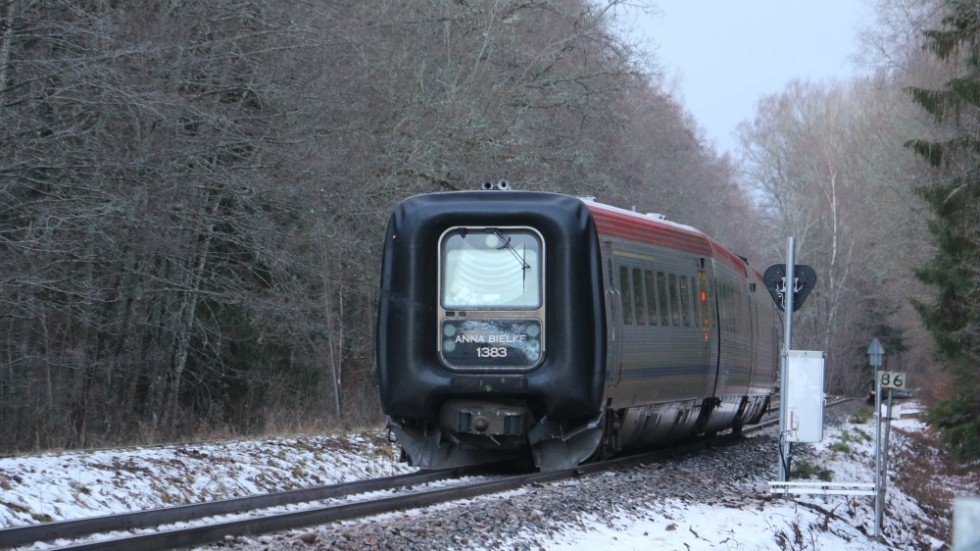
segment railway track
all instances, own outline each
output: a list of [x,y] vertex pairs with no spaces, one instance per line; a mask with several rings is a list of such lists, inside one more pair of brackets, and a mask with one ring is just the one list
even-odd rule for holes
[[[478,472],[476,467],[421,472],[384,478],[210,502],[176,507],[6,529],[0,531],[0,550],[40,542],[82,538],[114,532],[152,528],[207,518],[239,514],[260,510],[345,497],[372,492],[380,492],[461,477]],[[173,537],[164,537],[164,533],[118,539],[122,543],[139,544],[139,549],[166,549],[182,545],[192,545],[212,540],[202,533],[198,538],[179,535],[183,532],[191,532],[193,527],[173,531]],[[66,547],[70,549],[135,549],[123,545],[116,547],[108,540],[91,545],[83,544]],[[233,529],[223,535],[249,532],[237,532]]]
[[[741,435],[724,434],[713,438],[705,438],[664,449],[550,472],[503,476],[472,482],[458,480],[469,475],[486,473],[486,467],[428,471],[378,479],[156,510],[0,530],[0,549],[48,542],[67,550],[158,550],[207,544],[229,537],[249,536],[370,516],[514,490],[526,486],[582,477],[657,461],[669,456],[688,453],[713,446],[733,445]],[[343,499],[374,492],[383,492],[382,496],[330,504],[315,504],[322,501]],[[778,419],[770,419],[741,431],[746,435],[778,424]],[[314,505],[307,508],[285,512],[263,510],[306,503]],[[435,489],[419,489],[422,485],[446,481],[457,481]],[[142,531],[146,533],[119,536],[122,531]],[[194,526],[179,526],[194,521]],[[256,516],[242,517],[249,512]],[[827,407],[843,402],[835,401]]]

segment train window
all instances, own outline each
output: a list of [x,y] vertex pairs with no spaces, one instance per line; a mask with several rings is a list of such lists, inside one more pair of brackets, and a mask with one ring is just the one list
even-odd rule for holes
[[692,324],[698,328],[701,324],[699,317],[700,313],[700,309],[699,305],[700,301],[698,295],[699,295],[697,279],[696,276],[692,276],[690,280],[691,286],[691,302]]
[[737,327],[743,328],[745,321],[744,296],[739,287],[736,287],[735,290],[737,306]]
[[737,332],[738,328],[741,327],[743,321],[742,300],[742,296],[737,287],[733,287],[734,316],[735,316],[733,331]]
[[735,324],[736,316],[733,291],[730,285],[725,285],[725,301],[727,313],[726,318],[726,329],[728,333],[735,333]]
[[742,308],[741,293],[738,292],[738,288],[733,286],[732,290],[734,322],[733,325],[733,332],[738,332],[738,328],[741,327],[742,321]]
[[665,272],[657,272],[657,291],[659,306],[660,319],[661,325],[667,326],[670,322],[669,317],[669,309],[667,299],[667,284]]
[[645,278],[646,304],[649,323],[651,325],[657,325],[656,288],[653,271],[646,270],[644,274]]
[[740,326],[744,327],[748,325],[748,311],[747,298],[743,287],[738,294]]
[[442,264],[441,269],[441,298],[444,309],[451,310],[482,309],[503,309],[534,310],[542,307],[541,284],[542,260],[542,242],[537,233],[529,229],[481,228],[458,228],[445,233],[441,241]]
[[633,268],[632,273],[632,289],[634,297],[636,320],[637,325],[646,325],[646,317],[643,287],[642,269],[637,268]]
[[633,325],[633,303],[631,293],[629,270],[626,266],[620,266],[620,284],[619,284],[623,314],[624,324],[629,325]]
[[674,274],[669,274],[669,290],[671,313],[671,322],[673,326],[678,327],[681,325],[681,317],[679,305],[678,293],[677,276]]
[[688,328],[691,324],[691,299],[690,301],[691,294],[687,276],[683,275],[679,276],[680,294],[680,300],[683,325]]
[[731,313],[730,294],[729,287],[723,283],[719,288],[720,294],[720,300],[722,309],[722,317],[723,329],[726,333],[731,331]]
[[723,284],[719,283],[716,289],[716,298],[718,313],[718,321],[720,330],[723,331],[727,330],[727,306],[725,302],[725,288]]

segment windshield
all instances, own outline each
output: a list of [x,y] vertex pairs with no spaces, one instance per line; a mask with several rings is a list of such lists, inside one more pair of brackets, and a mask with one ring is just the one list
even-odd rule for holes
[[471,229],[463,228],[448,232],[442,239],[442,251],[441,298],[443,306],[446,310],[487,309],[538,309],[541,305],[540,287],[541,271],[541,242],[536,233],[525,229],[507,229],[489,228]]

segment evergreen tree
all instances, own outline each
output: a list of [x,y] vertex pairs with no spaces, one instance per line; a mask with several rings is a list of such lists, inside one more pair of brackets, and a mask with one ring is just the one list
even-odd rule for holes
[[937,289],[935,300],[929,303],[917,303],[916,308],[935,341],[937,356],[951,377],[951,392],[929,412],[929,420],[938,427],[959,458],[965,460],[980,458],[980,155],[980,4],[980,0],[946,0],[943,29],[927,31],[927,47],[942,61],[955,64],[957,75],[938,90],[915,88],[910,89],[914,101],[934,117],[941,129],[942,139],[911,141],[907,144],[941,172],[938,183],[919,190],[934,214],[929,226],[936,245],[936,255],[916,272],[919,279]]

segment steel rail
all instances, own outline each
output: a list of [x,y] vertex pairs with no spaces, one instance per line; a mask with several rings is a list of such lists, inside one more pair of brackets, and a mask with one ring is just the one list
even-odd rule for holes
[[[666,448],[555,471],[507,476],[494,480],[338,505],[318,507],[305,510],[211,524],[62,547],[66,551],[115,550],[152,551],[212,543],[227,537],[250,536],[428,506],[518,489],[524,486],[577,478],[643,464],[712,447],[720,447],[735,444],[745,435],[776,425],[779,419],[771,419],[743,429],[740,433],[728,433],[709,438],[702,438]],[[428,471],[380,479],[187,506],[12,529],[0,531],[0,548],[60,538],[87,536],[114,531],[150,527],[220,515],[240,513],[283,505],[315,501],[367,492],[389,490],[458,477],[478,472],[486,473],[486,465],[439,471]],[[10,544],[6,535],[21,530],[35,538]],[[827,407],[840,405],[849,399],[828,402]]]
[[[588,464],[574,468],[547,472],[508,476],[495,480],[346,504],[321,507],[308,510],[226,522],[84,544],[61,548],[65,551],[125,551],[130,550],[151,551],[198,545],[218,541],[227,537],[256,535],[313,525],[322,524],[429,506],[452,501],[471,498],[518,489],[524,486],[568,479],[641,463],[652,460],[652,456],[662,457],[664,453],[679,453],[675,447],[655,454],[647,454],[598,463]],[[691,445],[692,449],[703,447]]]
[[585,464],[574,468],[546,472],[507,476],[500,479],[352,503],[314,508],[307,510],[225,522],[83,544],[60,548],[64,551],[127,550],[154,551],[212,543],[228,537],[249,536],[394,512],[514,490],[526,486],[576,478],[651,462],[670,456],[688,453],[709,447],[715,447],[735,443],[741,439],[741,435],[727,434],[708,439],[703,439],[670,448],[594,463]]
[[384,478],[351,482],[328,486],[324,486],[195,504],[128,513],[18,527],[0,530],[0,549],[59,539],[75,538],[99,533],[144,528],[189,521],[214,516],[240,513],[254,510],[341,497],[362,493],[395,489],[401,487],[459,477],[482,471],[477,466],[435,471],[425,471]]

